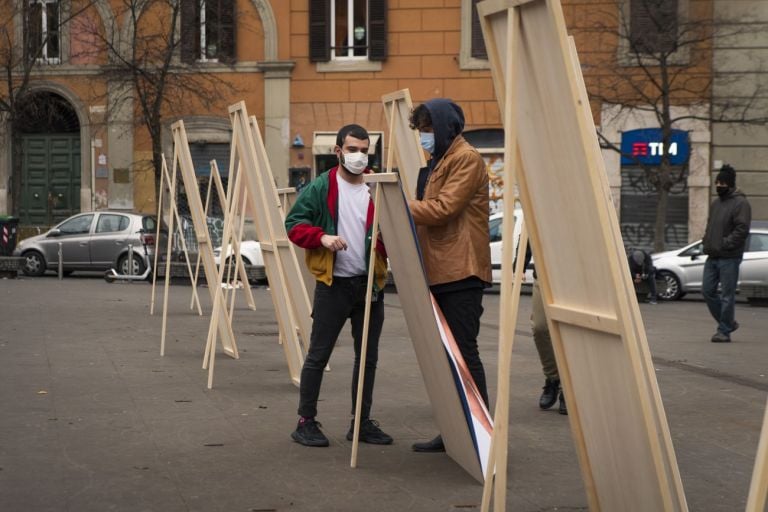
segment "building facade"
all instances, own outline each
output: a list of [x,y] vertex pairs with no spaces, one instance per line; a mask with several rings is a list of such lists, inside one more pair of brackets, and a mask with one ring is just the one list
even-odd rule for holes
[[[15,213],[27,224],[48,225],[76,211],[109,208],[151,212],[156,210],[153,144],[135,79],[116,72],[137,46],[168,45],[174,83],[163,102],[161,129],[155,136],[164,155],[172,155],[170,124],[184,118],[197,173],[204,178],[214,157],[222,170],[228,167],[230,130],[227,106],[241,100],[258,119],[277,185],[299,187],[334,164],[334,135],[341,125],[354,122],[365,126],[372,135],[372,164],[385,168],[387,127],[380,96],[407,87],[415,104],[439,96],[452,98],[465,109],[467,136],[485,155],[492,183],[492,209],[501,207],[500,186],[503,181],[503,132],[473,0],[178,0],[150,0],[140,12],[132,13],[119,0],[0,0],[12,6],[10,20],[0,20],[12,32],[15,51],[33,62],[26,76],[17,64],[15,84],[0,84],[0,97],[9,97],[8,90],[25,91],[28,105],[54,105],[55,120],[32,107],[15,109],[13,117],[0,111],[0,213]],[[734,133],[693,115],[673,127],[688,134],[685,178],[676,200],[675,224],[685,225],[682,236],[686,241],[701,236],[711,195],[711,172],[715,161],[727,160],[741,170],[739,183],[754,200],[756,218],[768,218],[765,152],[765,128]],[[632,69],[620,37],[622,12],[631,17],[633,0],[563,0],[567,23],[574,33],[589,91],[600,93],[611,68]],[[653,116],[594,99],[593,116],[606,141],[620,147],[625,133],[656,126]],[[618,153],[606,148],[604,155],[617,209],[627,220],[638,208],[622,209],[622,201],[631,206],[634,194],[645,194]],[[683,18],[731,12],[730,4],[751,3],[720,0],[675,0],[675,8]],[[702,64],[686,71],[693,77],[713,78],[713,66],[733,63],[719,44],[696,49]],[[672,95],[675,113],[694,113],[710,108],[712,89],[703,88],[699,96]],[[765,76],[757,69],[761,49],[755,48],[755,58],[744,63],[757,83]],[[594,37],[595,12],[608,13],[601,36]],[[174,44],[155,36],[171,26],[177,30]],[[635,233],[647,231],[647,217],[634,215]],[[158,63],[131,62],[133,69],[158,68]],[[761,2],[753,1],[755,10],[766,11]],[[753,158],[738,148],[754,148]],[[754,9],[738,19],[746,22]],[[727,89],[714,87],[714,95]]]

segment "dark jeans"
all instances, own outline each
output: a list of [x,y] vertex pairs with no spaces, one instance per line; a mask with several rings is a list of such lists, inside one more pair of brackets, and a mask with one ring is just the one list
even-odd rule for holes
[[[710,258],[705,262],[702,285],[702,293],[712,317],[718,322],[718,332],[728,336],[734,329],[735,303],[735,294],[738,280],[739,268],[742,258]],[[718,282],[720,283],[721,288],[718,294]]]
[[486,405],[489,406],[488,394],[484,369],[479,353],[477,339],[479,333],[480,319],[483,312],[482,301],[484,291],[480,287],[449,292],[433,294],[450,328],[470,372]]
[[655,269],[652,269],[647,276],[645,280],[649,289],[649,293],[648,297],[650,300],[657,301],[656,273]]
[[[328,363],[339,334],[347,319],[351,319],[352,334],[354,341],[355,358],[352,382],[352,415],[355,409],[364,317],[367,276],[348,278],[334,277],[331,287],[316,281],[312,316],[313,322],[309,349],[301,372],[300,397],[298,412],[299,416],[312,417],[317,416],[317,404],[325,368]],[[378,354],[378,344],[384,318],[384,305],[383,292],[379,292],[377,300],[372,303],[371,308],[362,401],[361,418],[368,418],[370,414]]]

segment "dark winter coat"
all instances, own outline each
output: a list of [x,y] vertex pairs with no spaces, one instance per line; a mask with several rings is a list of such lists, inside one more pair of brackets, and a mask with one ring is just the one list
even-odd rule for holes
[[751,221],[751,207],[745,195],[739,189],[734,189],[724,196],[716,198],[711,205],[705,233],[703,240],[703,252],[712,258],[741,258],[743,255]]

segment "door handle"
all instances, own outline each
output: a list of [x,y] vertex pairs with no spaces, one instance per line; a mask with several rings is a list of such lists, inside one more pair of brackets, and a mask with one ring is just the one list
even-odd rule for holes
[[79,243],[80,246],[83,247],[88,246],[88,242],[83,242]]

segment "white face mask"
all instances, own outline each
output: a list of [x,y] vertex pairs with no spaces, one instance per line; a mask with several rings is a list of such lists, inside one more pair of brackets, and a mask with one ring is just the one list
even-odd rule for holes
[[428,153],[433,154],[435,147],[435,137],[434,133],[428,132],[420,132],[420,144]]
[[341,153],[341,164],[350,172],[357,175],[361,174],[364,171],[368,164],[368,155],[361,152],[357,152],[353,153]]

